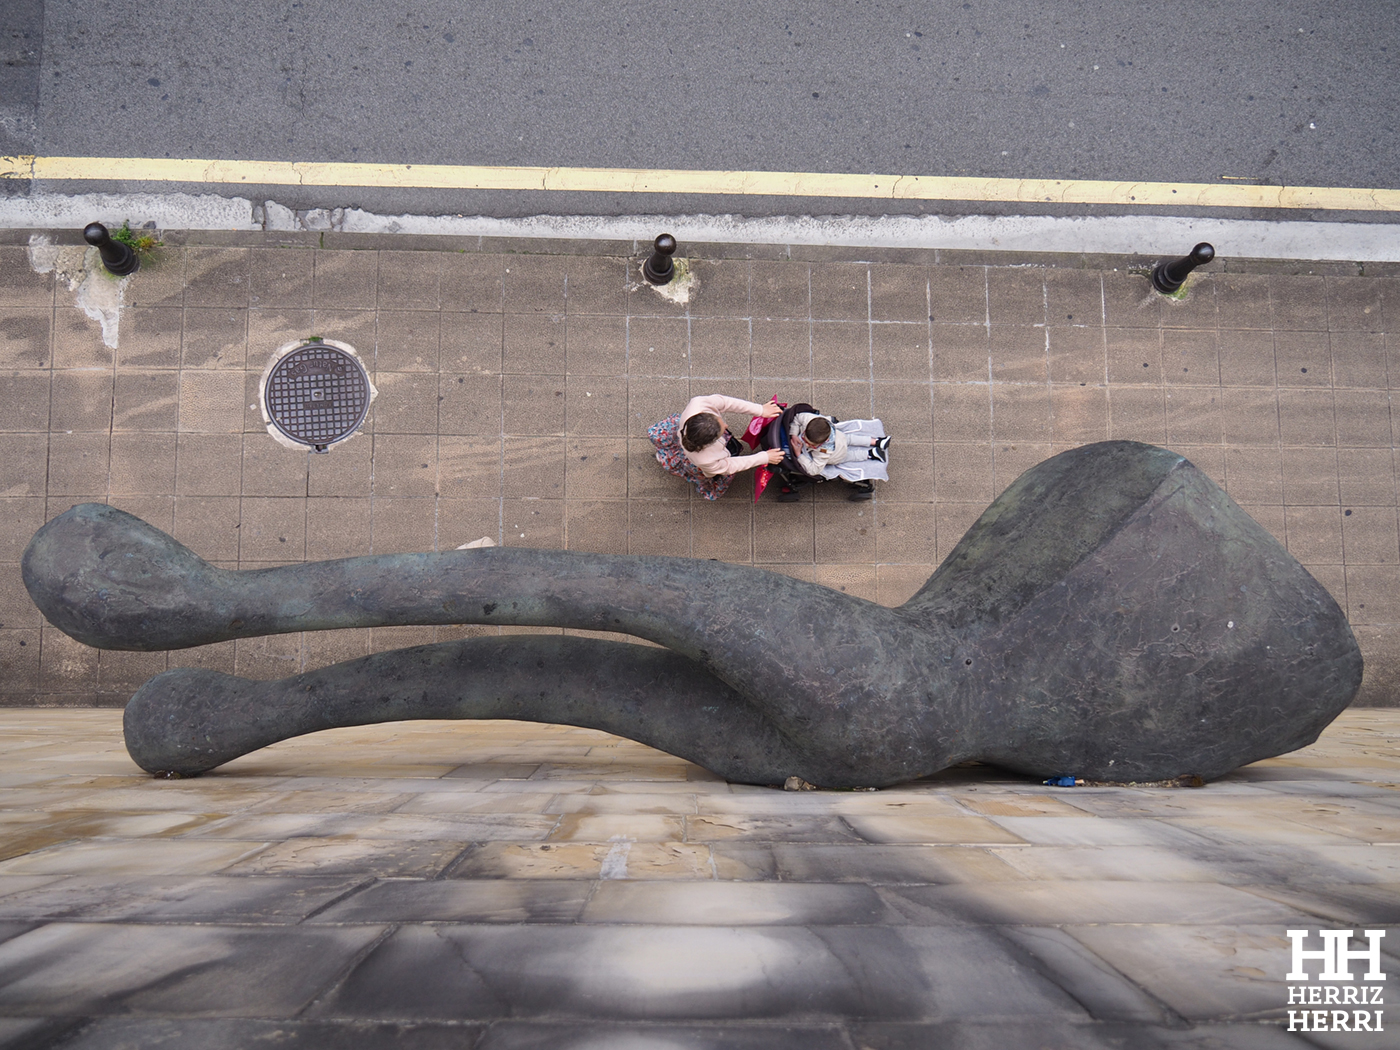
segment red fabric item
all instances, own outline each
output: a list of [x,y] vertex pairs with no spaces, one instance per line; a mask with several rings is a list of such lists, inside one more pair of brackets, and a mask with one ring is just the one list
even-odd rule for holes
[[[772,420],[759,416],[755,416],[751,420],[742,440],[754,452],[761,450],[761,436],[764,429],[770,424]],[[755,469],[755,479],[754,502],[758,501],[773,476],[772,470],[765,466],[761,466]],[[775,394],[770,400],[770,403],[778,404],[780,408],[787,408],[786,404],[778,402]]]
[[[753,451],[758,451],[761,446],[761,434],[771,420],[756,415],[751,420],[742,438],[743,442]],[[770,399],[770,403],[775,403],[784,408],[787,406],[777,402],[776,396]]]
[[765,466],[761,466],[755,469],[755,477],[754,502],[757,502],[766,488],[773,476],[772,470]]

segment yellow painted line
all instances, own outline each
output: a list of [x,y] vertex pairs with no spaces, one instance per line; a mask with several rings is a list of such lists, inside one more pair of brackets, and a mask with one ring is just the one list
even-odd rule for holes
[[949,177],[945,176],[779,172],[294,162],[181,159],[0,156],[0,178],[63,181],[89,180],[225,184],[485,190],[527,190],[670,194],[704,194],[991,202],[1383,211],[1400,211],[1400,189],[1270,186],[1225,182],[1219,184]]

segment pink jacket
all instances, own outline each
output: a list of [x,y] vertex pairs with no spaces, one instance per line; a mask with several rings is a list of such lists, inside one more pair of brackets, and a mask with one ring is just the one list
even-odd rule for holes
[[[698,453],[684,450],[687,458],[698,467],[706,477],[732,474],[767,464],[768,459],[765,451],[745,456],[730,456],[723,435]],[[720,415],[724,412],[743,412],[753,416],[761,414],[763,406],[743,400],[716,394],[692,398],[680,415],[679,425],[683,426],[687,418],[702,412]]]

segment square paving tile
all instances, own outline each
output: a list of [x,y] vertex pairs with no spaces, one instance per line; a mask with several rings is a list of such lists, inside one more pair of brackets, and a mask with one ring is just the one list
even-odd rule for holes
[[[172,1012],[210,1016],[256,1013],[288,1017],[299,1010],[381,932],[375,927],[274,931],[207,926],[52,923],[0,945],[0,1004],[54,1014],[158,1014]],[[276,939],[276,954],[267,951]]]

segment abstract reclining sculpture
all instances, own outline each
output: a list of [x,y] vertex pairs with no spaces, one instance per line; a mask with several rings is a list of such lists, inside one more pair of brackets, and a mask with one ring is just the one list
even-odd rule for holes
[[23,557],[25,586],[48,620],[75,639],[98,648],[164,650],[283,632],[410,624],[530,625],[624,632],[665,648],[569,636],[495,636],[402,649],[267,683],[182,667],[153,677],[130,700],[124,721],[128,750],[149,771],[195,775],[269,743],[324,728],[420,718],[511,718],[601,728],[682,756],[736,782],[778,783],[793,775],[826,787],[891,785],[973,758],[1038,777],[1064,774],[1121,782],[1217,776],[1245,763],[1304,747],[1351,701],[1360,683],[1363,662],[1344,616],[1327,591],[1211,480],[1175,452],[1131,442],[1107,442],[1065,452],[1029,470],[992,504],[913,599],[895,610],[783,575],[715,561],[504,548],[365,557],[244,572],[215,569],[163,532],[105,505],[78,505],[39,529]]

